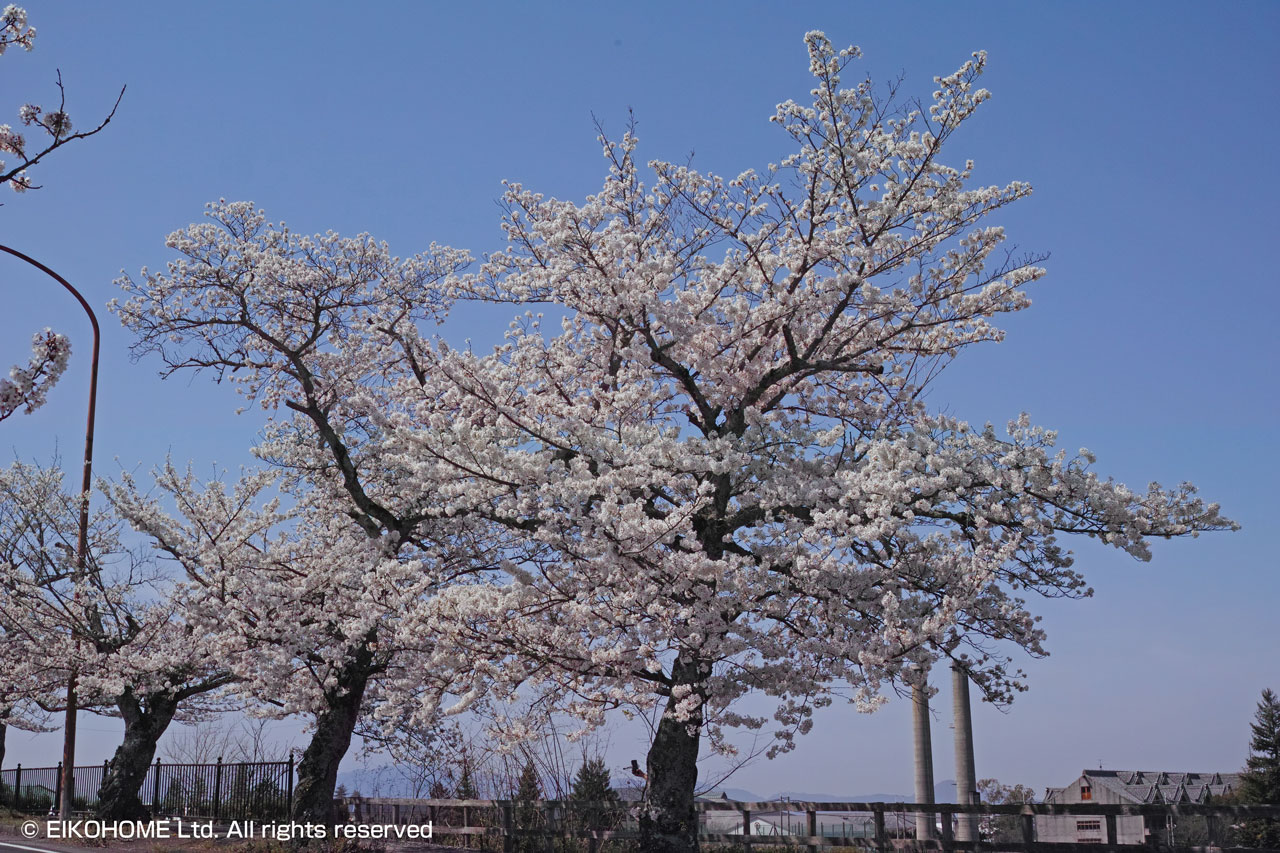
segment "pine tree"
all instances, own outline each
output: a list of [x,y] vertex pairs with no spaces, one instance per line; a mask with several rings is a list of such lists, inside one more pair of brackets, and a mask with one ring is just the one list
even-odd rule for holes
[[[539,829],[539,813],[537,803],[540,797],[540,789],[537,770],[531,758],[525,763],[518,780],[515,801],[514,828],[519,831],[532,832]],[[531,852],[542,849],[539,840],[535,835],[520,835],[515,839],[514,850]]]
[[474,786],[468,761],[464,759],[462,763],[462,772],[454,794],[455,798],[461,800],[473,800],[478,798],[478,794]]
[[[462,768],[460,777],[454,793],[454,798],[460,800],[473,800],[478,799],[478,794],[473,781],[469,759],[464,755],[462,762]],[[460,824],[474,826],[483,825],[483,820],[477,810],[464,807],[459,810],[450,810],[450,818],[459,820]],[[464,836],[464,847],[471,848],[472,844],[472,836]]]
[[518,781],[515,799],[522,803],[537,801],[540,797],[540,787],[536,767],[530,758],[524,766]]
[[619,793],[611,787],[610,772],[602,758],[597,757],[585,761],[574,779],[569,799],[576,828],[584,830],[609,830],[615,827],[621,814]]
[[[1280,699],[1268,688],[1263,690],[1251,728],[1250,753],[1235,800],[1243,804],[1280,804]],[[1247,847],[1280,848],[1280,823],[1272,819],[1246,820],[1233,828],[1234,843]]]
[[1251,753],[1246,764],[1247,768],[1242,778],[1241,797],[1245,802],[1267,804],[1280,804],[1280,700],[1273,691],[1268,688],[1263,690],[1251,727],[1252,737],[1250,748]]

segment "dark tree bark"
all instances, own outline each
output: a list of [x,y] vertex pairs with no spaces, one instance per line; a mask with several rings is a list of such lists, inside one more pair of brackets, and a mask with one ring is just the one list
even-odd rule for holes
[[[151,816],[141,802],[140,791],[156,751],[159,740],[169,726],[182,703],[195,696],[213,691],[232,682],[230,674],[223,672],[210,675],[201,680],[188,682],[185,686],[138,695],[129,686],[116,699],[116,705],[125,724],[125,737],[107,766],[98,795],[97,816],[103,820],[145,820]],[[172,683],[180,683],[190,678],[190,673],[172,672]]]
[[315,731],[298,765],[298,782],[295,789],[292,817],[299,822],[330,823],[334,820],[334,796],[339,765],[349,747],[369,679],[374,672],[373,656],[368,643],[359,645],[338,675],[337,684],[325,693],[326,708],[316,714]]
[[[687,721],[677,721],[671,716],[679,700],[673,697],[668,699],[666,712],[661,720],[647,756],[649,802],[640,819],[640,850],[644,853],[695,853],[698,849],[698,817],[695,805],[695,794],[698,772],[697,763],[702,723],[701,710]],[[672,681],[676,684],[693,685],[695,690],[705,681],[709,668],[697,662],[690,663],[681,658],[674,664]]]
[[104,821],[145,820],[151,815],[140,799],[139,793],[155,754],[158,741],[170,724],[178,708],[180,697],[171,691],[163,691],[136,696],[129,687],[115,700],[125,724],[125,737],[107,767],[98,796],[97,816]]

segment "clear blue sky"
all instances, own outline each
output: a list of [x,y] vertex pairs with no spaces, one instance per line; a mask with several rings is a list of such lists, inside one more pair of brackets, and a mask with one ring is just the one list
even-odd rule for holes
[[[1020,249],[1053,253],[1030,310],[1008,322],[1008,341],[965,354],[932,391],[933,403],[969,420],[1003,422],[1023,410],[1060,433],[1064,447],[1095,450],[1102,470],[1133,486],[1190,479],[1245,526],[1242,532],[1158,545],[1149,565],[1080,542],[1077,551],[1097,598],[1043,605],[1052,658],[1027,663],[1032,689],[1006,713],[975,707],[978,774],[1041,787],[1066,783],[1084,766],[1234,771],[1245,762],[1248,722],[1262,687],[1280,688],[1280,587],[1276,553],[1278,288],[1273,262],[1280,183],[1274,157],[1280,6],[1270,3],[699,4],[187,3],[28,2],[37,50],[0,57],[0,122],[15,123],[20,102],[52,100],[54,68],[61,68],[78,128],[96,121],[123,83],[129,87],[116,119],[102,135],[56,154],[35,176],[43,191],[0,198],[0,240],[49,263],[103,306],[118,272],[164,262],[163,235],[198,218],[209,199],[250,199],[300,231],[370,232],[407,255],[435,241],[482,251],[500,248],[496,201],[503,177],[569,199],[595,191],[603,174],[591,115],[618,132],[634,109],[644,157],[683,160],[730,174],[780,159],[787,139],[766,120],[779,100],[806,97],[809,86],[802,34],[814,28],[866,52],[860,70],[923,95],[978,48],[989,51],[992,100],[952,147],[952,159],[975,158],[981,182],[1031,181],[1036,193],[999,217]],[[105,310],[98,469],[149,468],[169,453],[203,467],[241,464],[262,420],[256,411],[235,417],[235,395],[200,378],[158,381],[155,362],[129,363],[126,336]],[[731,783],[757,791],[910,791],[909,708],[897,701],[872,718],[834,707],[793,754],[746,769]],[[2,446],[23,458],[79,457],[89,343],[74,304],[8,259],[0,264],[0,363],[25,360],[29,333],[47,324],[73,335],[74,363],[45,410],[0,424]],[[8,763],[53,764],[57,740],[12,733]],[[116,744],[112,722],[84,720],[80,748],[85,764],[102,760]],[[934,725],[937,778],[952,775],[946,685]],[[487,341],[502,327],[473,316],[449,333]],[[618,735],[614,767],[642,754],[643,746]]]

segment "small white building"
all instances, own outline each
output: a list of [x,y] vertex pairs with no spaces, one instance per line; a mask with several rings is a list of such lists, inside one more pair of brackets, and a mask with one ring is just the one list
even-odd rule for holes
[[[1104,770],[1086,770],[1071,784],[1061,788],[1047,788],[1044,800],[1045,804],[1157,804],[1204,803],[1232,792],[1239,786],[1240,776],[1235,773],[1210,773]],[[1100,816],[1036,815],[1037,840],[1045,842],[1106,843],[1106,820]],[[1164,827],[1147,825],[1146,819],[1137,815],[1116,817],[1117,842],[1121,844],[1144,844],[1153,832],[1162,832]]]

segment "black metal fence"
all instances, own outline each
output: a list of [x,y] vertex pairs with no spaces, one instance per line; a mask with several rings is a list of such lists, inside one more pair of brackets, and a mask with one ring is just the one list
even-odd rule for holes
[[[1082,853],[1086,851],[1193,853],[1231,849],[1263,853],[1277,848],[1240,838],[1239,829],[1253,822],[1280,821],[1280,806],[1148,805],[1071,804],[979,805],[886,803],[744,802],[713,800],[697,802],[700,841],[709,845],[724,845],[751,853],[752,848],[772,851],[783,846],[815,853],[834,848],[857,848],[868,853],[981,853],[1004,851],[1024,853]],[[560,801],[453,800],[349,797],[337,801],[352,823],[394,825],[430,823],[436,842],[497,853],[596,853],[609,850],[630,851],[639,837],[637,820],[642,803],[584,803]],[[1072,828],[1079,827],[1076,817],[1098,826],[1098,838],[1085,841],[1064,838],[1049,821],[1070,818]],[[958,838],[956,817],[977,817],[981,836],[971,841]],[[925,815],[936,831],[934,838],[916,839],[916,815]],[[1142,823],[1141,840],[1127,839],[1123,820]],[[1196,820],[1204,823],[1205,838],[1191,838],[1187,829]],[[1183,828],[1176,836],[1165,835],[1161,828],[1176,825]]]
[[[294,785],[294,761],[282,762],[250,762],[199,764],[165,764],[158,760],[149,769],[139,791],[140,800],[155,815],[237,820],[241,819],[274,820],[290,815]],[[54,767],[26,768],[20,766],[0,771],[0,805],[29,814],[44,814],[55,810],[61,797],[62,769],[61,764]],[[107,767],[106,762],[99,766],[75,767],[73,800],[76,810],[93,810],[98,804],[98,795]]]

